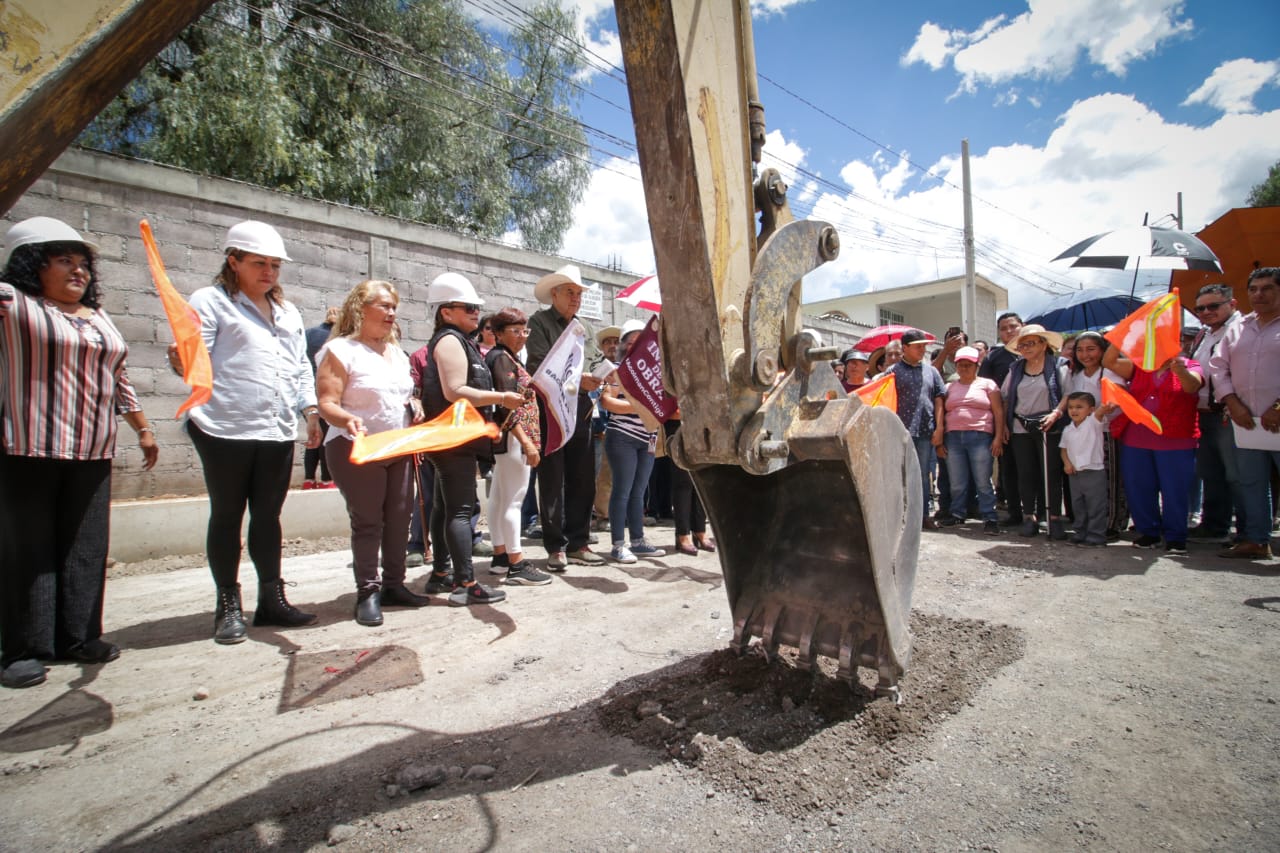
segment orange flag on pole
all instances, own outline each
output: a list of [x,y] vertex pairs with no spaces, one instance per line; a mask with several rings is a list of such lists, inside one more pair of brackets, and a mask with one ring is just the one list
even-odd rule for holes
[[140,230],[153,280],[165,311],[177,348],[183,371],[183,379],[192,389],[191,395],[179,408],[175,417],[179,417],[189,409],[206,403],[211,397],[213,381],[211,360],[201,334],[200,318],[171,283],[163,264],[151,229],[147,220],[141,220]]
[[413,453],[438,451],[459,446],[483,436],[496,440],[500,434],[498,425],[486,422],[472,404],[461,398],[434,419],[413,427],[355,436],[349,459],[353,464],[361,464],[389,459]]
[[1182,311],[1178,288],[1173,288],[1171,292],[1152,301],[1130,314],[1105,335],[1106,340],[1117,346],[1124,355],[1144,370],[1151,372],[1156,370],[1169,359],[1178,354],[1181,348]]
[[864,403],[870,406],[879,406],[888,408],[896,412],[897,403],[896,380],[895,375],[891,373],[858,388],[854,391]]
[[1116,404],[1125,415],[1133,422],[1147,427],[1157,434],[1162,434],[1163,429],[1160,421],[1155,415],[1143,407],[1138,402],[1128,391],[1107,378],[1101,377],[1101,395],[1103,404]]

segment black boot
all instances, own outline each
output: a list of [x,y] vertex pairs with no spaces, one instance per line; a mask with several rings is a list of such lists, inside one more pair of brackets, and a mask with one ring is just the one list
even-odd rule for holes
[[383,617],[381,609],[381,594],[379,589],[365,589],[358,594],[358,598],[355,608],[355,621],[360,625],[373,627],[383,624]]
[[266,626],[297,627],[307,625],[316,621],[317,615],[303,612],[292,605],[286,600],[283,580],[260,583],[258,604],[253,621],[254,626]]
[[239,584],[232,586],[218,588],[214,624],[214,641],[220,644],[236,644],[244,641],[247,636],[247,628],[242,611],[240,588]]

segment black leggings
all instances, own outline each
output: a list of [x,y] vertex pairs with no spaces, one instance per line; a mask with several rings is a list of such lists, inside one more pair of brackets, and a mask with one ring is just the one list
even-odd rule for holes
[[280,515],[290,482],[294,451],[294,442],[225,439],[207,435],[193,422],[188,422],[188,432],[202,464],[204,477],[210,500],[210,515],[206,544],[207,557],[214,580],[220,588],[237,584],[241,550],[240,530],[246,506],[249,510],[248,551],[257,573],[259,585],[280,580],[282,538]]
[[433,549],[433,569],[436,574],[447,573],[452,563],[453,580],[455,587],[470,583],[474,580],[472,561],[473,542],[471,520],[473,512],[478,503],[476,484],[478,467],[475,453],[457,452],[439,452],[426,455],[435,471],[435,489],[431,507],[430,530]]

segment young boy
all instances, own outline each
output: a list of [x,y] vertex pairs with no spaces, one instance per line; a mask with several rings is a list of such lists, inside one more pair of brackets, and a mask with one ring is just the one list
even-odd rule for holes
[[1096,401],[1091,393],[1082,391],[1069,394],[1067,400],[1067,413],[1071,421],[1062,434],[1060,447],[1065,473],[1069,476],[1076,531],[1071,543],[1086,546],[1105,546],[1108,511],[1108,491],[1104,460],[1104,420],[1116,407],[1112,404],[1095,408]]

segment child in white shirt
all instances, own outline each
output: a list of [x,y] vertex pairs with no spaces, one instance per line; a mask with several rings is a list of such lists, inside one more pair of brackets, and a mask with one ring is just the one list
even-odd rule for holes
[[1065,473],[1069,475],[1076,534],[1071,540],[1073,544],[1085,546],[1105,546],[1108,514],[1108,495],[1107,478],[1104,463],[1104,420],[1117,408],[1113,404],[1097,407],[1093,393],[1080,391],[1069,394],[1067,400],[1067,413],[1071,421],[1065,428],[1060,441],[1060,447]]

